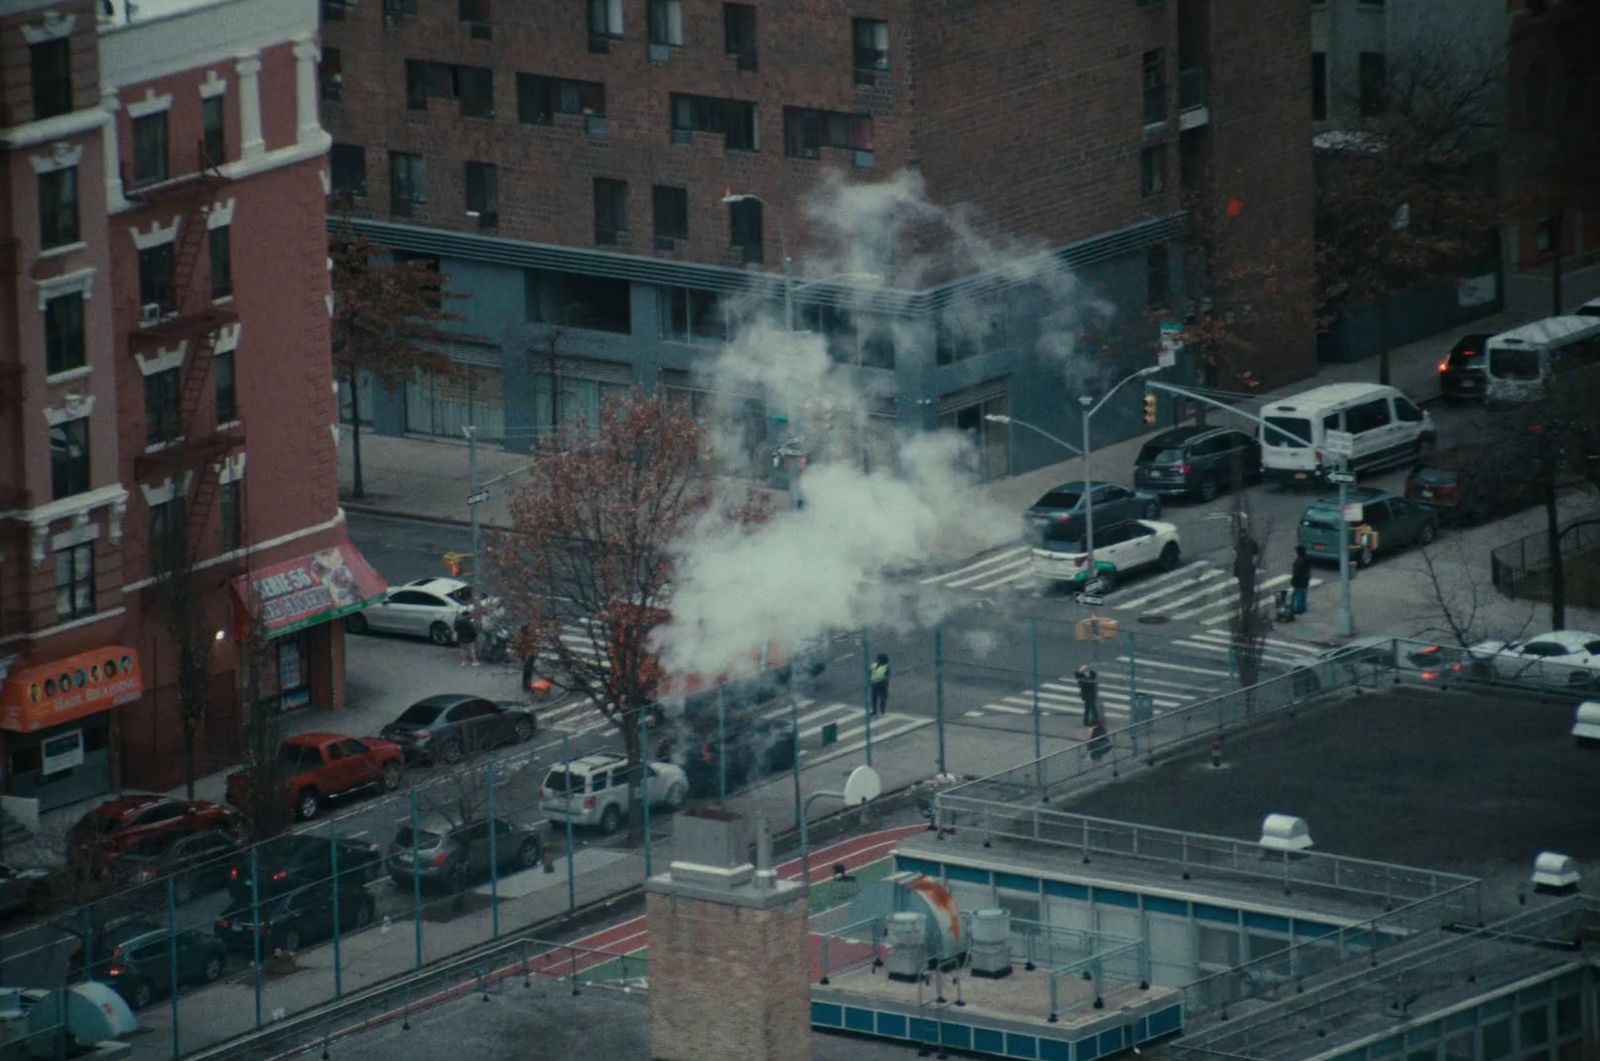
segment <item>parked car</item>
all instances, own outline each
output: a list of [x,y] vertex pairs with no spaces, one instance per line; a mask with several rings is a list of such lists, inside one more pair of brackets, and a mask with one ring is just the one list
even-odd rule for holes
[[[301,821],[314,818],[327,801],[367,790],[392,791],[400,785],[404,757],[400,746],[388,740],[369,738],[358,739],[329,732],[313,732],[290,737],[279,746],[275,768],[282,779],[279,796]],[[239,771],[227,777],[227,800],[235,806],[248,806],[252,797],[250,771]]]
[[397,744],[403,751],[406,762],[423,761],[451,764],[472,751],[529,741],[537,734],[537,720],[532,710],[521,704],[507,701],[495,702],[470,694],[438,694],[418,701],[406,709],[398,718],[381,729],[380,736]]
[[[260,921],[255,920],[250,903],[234,903],[215,921],[214,934],[227,950],[253,955],[258,937],[262,956],[267,956],[278,950],[297,952],[307,945],[331,938],[334,932],[335,890],[325,884],[298,888],[275,897],[260,907]],[[352,932],[368,927],[376,917],[376,901],[365,886],[355,881],[342,881],[337,891],[338,923],[341,932]]]
[[1086,587],[1097,581],[1099,590],[1108,591],[1119,581],[1140,570],[1152,567],[1170,571],[1181,562],[1178,528],[1171,523],[1148,520],[1135,520],[1102,528],[1097,524],[1094,537],[1095,573],[1089,571],[1087,545],[1082,541],[1063,541],[1050,537],[1043,546],[1032,549],[1032,572],[1046,584]]
[[50,870],[34,867],[20,867],[9,864],[0,863],[0,917],[9,916],[30,908],[41,898],[50,874]]
[[1154,494],[1193,496],[1208,502],[1235,484],[1257,481],[1261,475],[1261,445],[1257,438],[1242,431],[1215,427],[1182,427],[1163,432],[1146,442],[1135,461],[1134,483],[1137,488]]
[[386,867],[395,884],[409,891],[419,877],[422,888],[459,892],[469,883],[489,876],[491,864],[490,838],[493,831],[493,860],[500,874],[532,869],[542,864],[543,842],[533,829],[500,818],[457,825],[437,815],[421,820],[414,833],[409,820],[402,820],[388,849]]
[[146,884],[170,875],[174,877],[173,890],[175,901],[181,904],[223,887],[227,881],[229,868],[239,850],[239,843],[230,835],[217,829],[173,838],[154,838],[129,851],[119,860],[116,877],[124,885]]
[[154,837],[172,837],[210,830],[236,831],[239,818],[234,811],[213,802],[180,800],[158,795],[135,795],[112,799],[90,810],[69,831],[67,853],[68,864],[79,870],[99,877],[122,854]]
[[1297,695],[1305,695],[1364,682],[1369,684],[1399,680],[1429,684],[1446,680],[1463,672],[1465,652],[1458,649],[1453,651],[1436,644],[1412,642],[1381,636],[1364,636],[1315,654],[1312,662],[1294,667],[1292,682]]
[[1060,484],[1048,491],[1024,513],[1025,536],[1036,542],[1078,540],[1084,531],[1088,506],[1085,499],[1092,496],[1093,518],[1096,526],[1108,526],[1136,519],[1156,519],[1161,511],[1161,500],[1150,492],[1133,490],[1113,483],[1097,481],[1091,483],[1092,495],[1082,480]]
[[1507,466],[1518,466],[1517,459],[1507,460],[1506,445],[1497,443],[1452,447],[1432,455],[1411,470],[1403,490],[1408,499],[1433,509],[1443,522],[1471,524],[1519,511],[1540,501],[1542,488],[1536,477],[1506,473]]
[[350,633],[383,632],[425,637],[439,645],[455,644],[454,620],[473,604],[473,590],[469,583],[453,578],[431,577],[419,579],[388,589],[376,603],[345,617],[345,627]]
[[[1341,539],[1359,566],[1368,566],[1377,555],[1387,555],[1414,544],[1429,544],[1437,534],[1438,516],[1433,510],[1390,492],[1369,488],[1348,490],[1348,501],[1362,505],[1362,523],[1340,528],[1343,522],[1338,495],[1331,495],[1315,501],[1304,510],[1298,528],[1297,543],[1305,547],[1311,559],[1337,562]],[[1363,545],[1358,539],[1357,529],[1361,526],[1371,527],[1371,544]]]
[[[93,968],[86,970],[87,950],[81,943],[68,955],[68,980],[74,982],[89,978],[110,985],[135,1009],[143,1008],[172,989],[171,966],[174,934],[167,926],[146,920],[131,920],[104,930],[95,943]],[[220,978],[226,968],[226,953],[216,940],[202,931],[178,930],[176,934],[178,986],[188,983],[210,983]]]
[[1559,630],[1525,639],[1513,641],[1488,640],[1471,646],[1470,653],[1478,673],[1498,679],[1551,687],[1600,688],[1600,633],[1572,630]]
[[[609,753],[597,753],[551,768],[541,785],[541,806],[554,825],[570,821],[576,826],[596,826],[605,834],[615,833],[628,816],[631,808],[627,760],[625,756]],[[651,762],[646,764],[645,795],[653,806],[661,805],[674,810],[682,807],[688,798],[690,784],[682,768],[669,763]]]
[[[328,837],[308,834],[285,834],[256,846],[254,858],[255,889],[258,900],[278,895],[302,886],[325,883],[332,878],[334,854]],[[383,872],[382,848],[377,843],[359,838],[339,838],[332,842],[338,849],[338,868],[340,880],[367,883],[377,879]],[[248,851],[241,851],[227,866],[225,876],[230,898],[236,902],[248,902],[251,898],[252,861]]]
[[1482,400],[1486,387],[1486,350],[1490,335],[1486,333],[1475,333],[1461,336],[1446,356],[1438,362],[1440,394],[1447,401],[1454,402],[1469,398]]

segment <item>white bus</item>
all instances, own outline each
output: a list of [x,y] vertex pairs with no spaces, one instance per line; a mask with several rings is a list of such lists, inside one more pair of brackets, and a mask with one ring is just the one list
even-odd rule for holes
[[1503,406],[1534,401],[1546,394],[1553,379],[1569,371],[1600,365],[1600,318],[1574,315],[1547,318],[1492,336],[1487,343],[1486,382],[1485,393],[1487,404]]
[[1435,429],[1424,411],[1393,386],[1360,383],[1324,385],[1262,407],[1260,431],[1263,473],[1265,479],[1288,482],[1321,480],[1324,470],[1324,444],[1327,430],[1345,431],[1353,436],[1349,470],[1359,473],[1402,464],[1414,458],[1425,443],[1431,442]]

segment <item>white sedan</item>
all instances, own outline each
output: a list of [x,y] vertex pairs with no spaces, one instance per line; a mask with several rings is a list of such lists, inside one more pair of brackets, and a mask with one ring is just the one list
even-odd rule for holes
[[472,602],[472,590],[469,584],[461,580],[440,577],[419,579],[388,589],[379,601],[345,618],[346,629],[351,633],[384,632],[426,637],[439,646],[455,643],[454,624],[456,617],[466,610]]
[[[1102,591],[1108,591],[1114,584],[1134,571],[1151,567],[1170,571],[1180,563],[1181,553],[1177,527],[1171,523],[1152,520],[1134,520],[1095,529],[1094,549],[1096,574]],[[1045,583],[1062,583],[1086,588],[1092,580],[1088,570],[1088,555],[1081,528],[1072,528],[1070,538],[1053,537],[1047,529],[1044,544],[1032,550],[1032,572]]]
[[1571,630],[1560,630],[1517,641],[1485,641],[1471,647],[1470,652],[1475,662],[1496,678],[1548,686],[1572,686],[1600,688],[1600,634]]

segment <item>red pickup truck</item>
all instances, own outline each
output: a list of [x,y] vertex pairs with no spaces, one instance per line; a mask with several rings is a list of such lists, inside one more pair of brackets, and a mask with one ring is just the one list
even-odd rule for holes
[[[354,738],[339,734],[320,732],[302,734],[285,739],[277,751],[276,769],[282,779],[281,798],[301,821],[314,818],[327,801],[366,789],[392,791],[401,784],[403,754],[400,745],[376,738]],[[227,802],[242,807],[249,805],[251,780],[250,771],[240,771],[227,778]]]

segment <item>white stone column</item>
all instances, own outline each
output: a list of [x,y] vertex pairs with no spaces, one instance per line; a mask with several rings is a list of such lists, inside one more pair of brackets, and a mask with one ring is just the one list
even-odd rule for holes
[[298,120],[297,142],[303,144],[315,139],[320,131],[318,108],[319,92],[317,66],[321,56],[320,47],[312,38],[301,38],[295,42],[296,76]]
[[239,79],[239,94],[241,141],[241,159],[258,158],[266,152],[262,129],[259,83],[261,63],[256,53],[251,53],[239,57],[236,68]]
[[126,206],[122,183],[120,167],[118,117],[119,105],[116,86],[102,85],[102,108],[110,115],[103,127],[102,146],[104,158],[104,171],[106,194],[106,209],[110,212],[115,212]]

